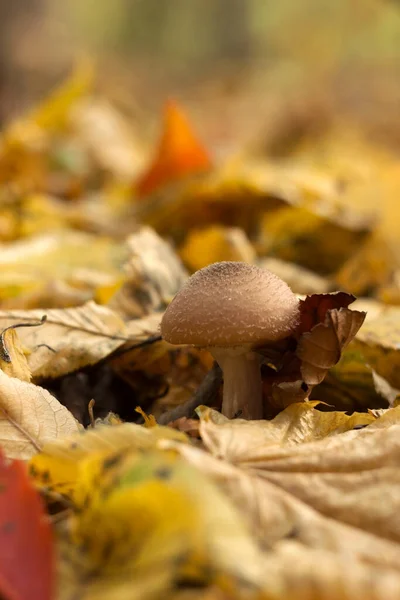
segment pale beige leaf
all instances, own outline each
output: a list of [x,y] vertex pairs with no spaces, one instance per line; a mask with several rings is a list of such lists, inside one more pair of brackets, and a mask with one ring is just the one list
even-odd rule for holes
[[167,305],[183,284],[187,276],[186,272],[177,256],[170,245],[159,236],[149,227],[142,227],[139,231],[128,238],[127,243],[131,257],[125,267],[127,280],[122,287],[110,300],[109,306],[125,319],[140,318],[153,312],[165,309]]
[[[389,411],[366,428],[328,437],[312,442],[282,446],[265,444],[242,443],[239,436],[231,435],[230,444],[222,426],[218,435],[215,424],[212,437],[205,435],[204,442],[216,456],[235,463],[250,471],[260,479],[265,480],[313,507],[321,514],[391,540],[400,542],[400,521],[398,517],[400,509],[400,473],[398,467],[400,456],[400,406]],[[215,442],[219,434],[223,441],[220,445]],[[296,428],[303,429],[299,418]],[[205,424],[200,427],[210,426]]]
[[251,421],[240,419],[229,420],[218,412],[207,407],[199,407],[196,412],[200,415],[200,434],[209,451],[215,456],[220,456],[232,463],[242,463],[245,456],[250,456],[254,459],[266,451],[273,452],[274,448],[285,447],[291,447],[321,439],[327,436],[353,429],[355,425],[368,424],[376,421],[372,415],[363,413],[355,413],[351,416],[339,411],[323,412],[314,409],[320,402],[316,401],[292,404],[270,421]]
[[45,443],[70,434],[79,430],[79,426],[69,411],[63,406],[46,390],[33,384],[10,377],[0,370],[0,446],[8,457],[12,458],[27,459],[34,455],[41,447]]
[[[400,548],[398,544],[363,530],[325,516],[278,485],[270,481],[257,470],[249,468],[240,468],[214,457],[200,449],[187,444],[183,445],[163,440],[158,443],[163,447],[173,448],[192,464],[207,474],[218,484],[245,515],[260,543],[268,549],[276,549],[281,541],[290,538],[296,539],[302,546],[318,550],[323,550],[346,555],[348,561],[359,560],[366,564],[400,569]],[[292,473],[285,474],[290,479]]]
[[11,328],[6,330],[1,336],[0,357],[0,369],[5,373],[11,377],[14,377],[27,382],[31,381],[31,373],[27,359],[27,354],[20,341],[16,330]]
[[34,378],[55,378],[74,371],[85,366],[94,364],[107,356],[127,340],[127,334],[125,325],[121,318],[109,308],[90,302],[77,308],[61,309],[20,311],[0,311],[0,324],[2,328],[19,323],[29,323],[40,320],[46,314],[47,320],[43,325],[36,327],[19,328],[21,340],[30,350],[29,364]]
[[354,600],[358,599],[367,600],[397,600],[399,596],[400,582],[400,575],[397,570],[378,567],[364,564],[356,560],[349,560],[349,555],[316,550],[305,549],[300,543],[288,541],[281,544],[277,551],[269,554],[264,564],[265,572],[265,579],[264,594],[257,595],[257,600],[288,600]]

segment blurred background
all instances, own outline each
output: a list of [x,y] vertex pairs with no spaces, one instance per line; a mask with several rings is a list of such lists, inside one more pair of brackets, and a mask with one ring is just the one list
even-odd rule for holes
[[70,0],[0,0],[0,119],[4,123],[44,96],[54,84],[63,78],[77,58],[87,55],[96,59],[99,85],[115,103],[147,125],[155,118],[164,99],[173,95],[190,107],[193,117],[202,129],[206,141],[222,148],[240,145],[262,133],[269,139],[275,137],[275,129],[284,126],[291,131],[320,124],[334,115],[350,115],[371,135],[397,147],[400,143],[398,113],[400,105],[400,3],[394,0],[207,0]]

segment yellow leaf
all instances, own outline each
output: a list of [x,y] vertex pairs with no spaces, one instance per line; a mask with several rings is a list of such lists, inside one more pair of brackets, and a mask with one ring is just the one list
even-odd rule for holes
[[193,271],[200,269],[214,262],[227,261],[243,261],[251,263],[255,261],[255,251],[243,231],[238,228],[214,225],[203,229],[194,229],[189,232],[184,244],[180,249],[179,253],[185,264]]

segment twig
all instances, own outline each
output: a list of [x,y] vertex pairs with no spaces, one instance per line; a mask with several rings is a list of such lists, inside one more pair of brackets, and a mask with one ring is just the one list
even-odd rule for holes
[[217,363],[214,363],[213,367],[205,377],[193,397],[183,404],[176,407],[162,414],[158,419],[158,424],[164,425],[183,417],[192,417],[196,408],[201,405],[213,405],[217,400],[219,388],[222,382],[222,372]]

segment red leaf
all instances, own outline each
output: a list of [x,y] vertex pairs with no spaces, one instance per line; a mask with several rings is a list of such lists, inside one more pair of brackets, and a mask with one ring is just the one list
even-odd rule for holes
[[51,600],[54,596],[54,580],[55,566],[52,531],[51,526],[47,518],[41,498],[30,482],[24,463],[17,461],[9,461],[0,451],[0,596],[6,600]]
[[317,324],[324,322],[327,312],[333,309],[347,308],[355,300],[355,296],[344,292],[335,292],[337,293],[325,294],[313,294],[300,301],[300,323],[296,331],[296,337],[311,330]]
[[187,175],[207,171],[211,166],[211,160],[207,151],[197,138],[186,116],[175,102],[169,101],[165,106],[163,131],[156,155],[149,167],[136,184],[136,191],[139,196],[144,196],[149,194],[159,187],[168,183],[182,178]]

